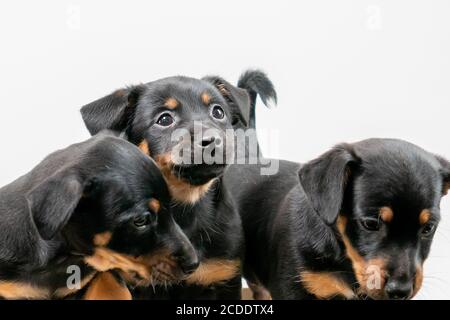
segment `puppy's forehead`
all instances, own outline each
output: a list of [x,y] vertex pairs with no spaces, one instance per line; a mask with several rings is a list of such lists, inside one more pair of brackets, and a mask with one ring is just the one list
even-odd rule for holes
[[179,76],[162,79],[151,83],[148,86],[148,95],[153,98],[162,99],[166,100],[171,98],[175,100],[192,100],[198,101],[199,99],[204,100],[205,98],[205,93],[211,97],[217,98],[221,97],[220,94],[213,85],[206,81],[188,77]]
[[388,205],[394,205],[398,208],[402,208],[406,211],[420,211],[438,206],[441,196],[441,180],[438,161],[433,155],[420,148],[409,143],[398,140],[374,139],[355,146],[355,151],[361,159],[361,169],[359,175],[355,180],[355,192],[359,201],[363,207],[376,207]]
[[419,147],[411,143],[402,140],[394,139],[367,139],[353,145],[356,153],[364,162],[371,162],[380,161],[382,165],[387,164],[391,166],[398,166],[406,165],[414,167],[419,167],[425,165],[431,167],[435,170],[439,168],[439,163],[437,159],[434,155]]

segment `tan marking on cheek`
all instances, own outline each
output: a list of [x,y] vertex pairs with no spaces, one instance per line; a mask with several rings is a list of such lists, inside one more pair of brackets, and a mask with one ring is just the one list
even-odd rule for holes
[[[383,259],[376,258],[366,261],[353,246],[350,241],[345,232],[347,223],[347,218],[339,214],[337,221],[337,227],[345,247],[347,256],[351,260],[356,279],[360,285],[360,291],[374,298],[383,298],[384,294],[385,276],[386,278],[385,263]],[[378,276],[380,281],[379,288],[369,288],[368,285],[374,276]],[[379,274],[375,274],[373,273],[379,272]]]
[[43,288],[38,287],[27,283],[22,282],[6,281],[0,281],[0,297],[7,299],[13,300],[28,299],[50,299],[51,294],[49,289]]
[[[136,257],[116,252],[104,247],[99,247],[94,250],[94,254],[84,258],[85,262],[96,270],[102,272],[106,272],[112,270],[118,270],[122,272],[121,274],[132,283],[136,284],[145,285],[155,284],[162,279],[167,282],[172,281],[181,280],[181,272],[178,265],[167,250],[161,250],[150,255]],[[166,269],[163,274],[161,271],[163,265]]]
[[119,281],[109,272],[105,272],[97,275],[91,283],[84,296],[84,300],[132,300],[132,296],[130,292],[126,286],[119,283]]
[[345,233],[347,222],[347,218],[343,216],[339,215],[337,221],[337,226],[340,233],[343,241],[346,248],[346,252],[351,261],[358,265],[364,264],[364,260],[359,254],[356,250],[351,244],[348,238]]
[[426,224],[430,219],[431,217],[431,212],[427,209],[424,210],[423,209],[419,216],[419,223],[422,225]]
[[201,96],[202,101],[206,106],[210,106],[209,105],[211,101],[211,96],[206,92],[204,92]]
[[113,251],[106,248],[101,247],[95,249],[94,254],[85,258],[85,262],[92,267],[98,271],[104,272],[112,270],[117,269],[132,273],[133,272],[138,274],[142,278],[149,279],[151,272],[148,267],[142,264],[138,259],[122,254]]
[[381,258],[374,258],[366,261],[364,268],[365,268],[359,276],[363,285],[362,291],[369,294],[372,298],[384,298],[384,286],[385,288],[387,274],[386,269],[387,264],[385,260]]
[[380,210],[380,217],[384,222],[388,223],[392,221],[394,216],[393,210],[389,207],[382,207]]
[[315,272],[305,271],[300,273],[300,281],[307,291],[315,296],[319,299],[330,299],[336,297],[344,297],[347,299],[352,299],[356,297],[353,291],[343,280],[338,278],[331,273],[327,272]]
[[171,195],[177,202],[189,204],[194,204],[198,202],[210,189],[214,183],[215,179],[208,182],[203,185],[197,186],[192,185],[187,182],[177,178],[172,172],[173,162],[170,153],[166,153],[168,154],[158,155],[155,159],[165,179],[170,191]]
[[414,287],[413,294],[411,297],[411,298],[415,296],[421,288],[423,281],[424,276],[423,275],[423,268],[421,265],[417,265],[416,268],[416,274],[414,283]]
[[174,98],[170,97],[172,98],[169,98],[165,101],[164,106],[170,109],[174,109],[178,107],[179,106],[179,102]]
[[112,233],[108,231],[102,233],[94,235],[94,242],[93,240],[94,245],[103,247],[108,245],[111,240],[112,236]]
[[195,284],[205,286],[221,283],[226,281],[232,279],[240,274],[240,260],[210,259],[206,259],[208,260],[203,261],[195,272],[188,276],[185,281],[189,284]]
[[149,202],[149,207],[153,212],[158,213],[160,209],[161,205],[159,201],[158,200],[153,198]]
[[146,140],[143,140],[138,146],[141,151],[145,154],[149,156],[150,156],[150,151],[148,143]]

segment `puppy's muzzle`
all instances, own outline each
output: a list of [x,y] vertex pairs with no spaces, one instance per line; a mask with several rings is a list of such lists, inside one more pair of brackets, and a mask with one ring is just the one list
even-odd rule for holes
[[409,279],[398,279],[392,278],[390,279],[389,279],[385,287],[385,291],[388,298],[390,299],[399,300],[407,299],[412,296],[413,288],[413,282]]
[[187,237],[178,225],[174,225],[174,239],[177,244],[173,255],[177,262],[182,272],[186,275],[188,275],[192,273],[198,268],[199,264],[199,259],[195,249]]
[[199,146],[200,147],[204,149],[210,147],[223,147],[222,138],[217,135],[216,136],[212,135],[211,136],[207,136],[202,138],[200,143]]

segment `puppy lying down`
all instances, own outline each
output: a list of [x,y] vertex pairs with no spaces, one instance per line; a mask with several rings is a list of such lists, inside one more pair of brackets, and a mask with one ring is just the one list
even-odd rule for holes
[[259,166],[234,166],[229,169],[224,181],[237,201],[245,232],[246,248],[244,275],[254,293],[255,299],[267,298],[286,299],[411,299],[420,289],[423,278],[423,264],[428,256],[435,231],[439,223],[441,198],[446,195],[450,186],[450,162],[408,142],[392,139],[369,139],[355,143],[338,145],[314,160],[304,164],[280,161],[279,172],[274,175],[262,176]]
[[0,294],[0,298],[11,299],[42,299],[65,298],[73,295],[92,281],[91,285],[85,294],[87,299],[113,298],[131,298],[126,283],[145,286],[156,283],[165,283],[181,279],[198,265],[198,258],[189,240],[174,221],[170,211],[170,196],[163,177],[154,162],[133,145],[115,136],[110,132],[103,132],[88,140],[51,154],[30,172],[0,190]]

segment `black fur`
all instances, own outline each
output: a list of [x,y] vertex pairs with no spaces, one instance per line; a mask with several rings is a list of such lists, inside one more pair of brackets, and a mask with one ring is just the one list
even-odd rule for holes
[[[202,263],[219,260],[228,261],[240,260],[242,253],[242,237],[241,222],[228,191],[222,182],[222,177],[228,165],[218,163],[208,164],[204,162],[193,165],[178,165],[171,163],[167,167],[162,159],[175,148],[178,143],[171,140],[171,136],[176,129],[186,129],[194,141],[194,121],[200,121],[203,129],[216,129],[215,139],[223,142],[210,148],[216,152],[223,150],[225,154],[232,152],[224,136],[227,129],[247,127],[252,100],[250,98],[254,91],[259,89],[252,84],[250,75],[259,73],[251,72],[246,77],[250,91],[236,87],[219,77],[206,77],[200,80],[186,77],[172,77],[117,91],[82,108],[81,113],[88,129],[92,134],[102,129],[113,129],[126,133],[128,140],[137,145],[148,145],[149,155],[155,159],[164,173],[174,198],[173,208],[175,219],[194,245]],[[134,291],[134,298],[170,298],[177,299],[186,298],[195,299],[205,298],[212,299],[217,298],[236,299],[240,298],[241,283],[239,270],[233,278],[214,283],[198,285],[186,282],[167,288],[157,286],[153,289]],[[193,201],[186,201],[189,192],[178,191],[177,187],[181,182],[185,186],[196,188],[210,184],[209,190]],[[212,109],[218,105],[224,109],[225,117],[220,120],[212,117]],[[175,121],[172,125],[160,126],[161,115],[168,115]],[[177,101],[177,106],[169,109],[165,104],[170,97]],[[207,106],[201,99],[205,92],[211,99]],[[201,147],[198,143],[194,143],[192,152]],[[260,81],[270,81],[265,77]],[[202,141],[209,137],[202,136]],[[130,98],[129,93],[135,93]]]
[[[449,162],[407,142],[387,139],[371,139],[352,144],[342,144],[309,163],[302,165],[281,160],[279,172],[273,176],[260,176],[260,166],[232,166],[225,176],[225,184],[232,190],[242,218],[247,246],[244,268],[244,275],[254,288],[261,283],[275,299],[355,298],[411,298],[419,288],[419,281],[415,285],[416,275],[420,276],[420,268],[428,255],[435,230],[440,219],[440,203],[448,178]],[[379,290],[364,290],[367,280],[358,281],[351,256],[351,249],[366,262],[381,261],[382,280]],[[304,271],[330,275],[350,289],[344,294],[328,296],[316,295],[305,282],[306,277]],[[393,215],[385,221],[381,220],[382,207],[391,207]],[[422,225],[419,218],[424,210],[429,210],[429,219]],[[367,227],[376,229],[370,232]],[[348,239],[347,246],[343,239]]]
[[[5,282],[30,285],[46,292],[39,298],[63,298],[57,292],[65,289],[68,276],[67,268],[72,265],[79,266],[83,278],[96,273],[95,266],[87,265],[86,258],[93,256],[98,245],[93,243],[96,235],[106,232],[110,233],[110,239],[103,245],[110,251],[134,257],[149,257],[163,249],[167,250],[166,258],[175,260],[174,273],[185,276],[183,270],[190,269],[198,264],[198,259],[190,242],[174,221],[170,209],[170,195],[165,182],[156,164],[128,142],[105,131],[85,142],[73,145],[50,155],[30,172],[0,190],[0,296],[5,289],[1,287]],[[155,213],[148,207],[151,199],[159,200],[161,209]],[[138,229],[134,224],[135,218],[147,217],[146,223]],[[5,296],[5,298],[37,298],[32,296]],[[114,270],[120,272],[129,270]]]

